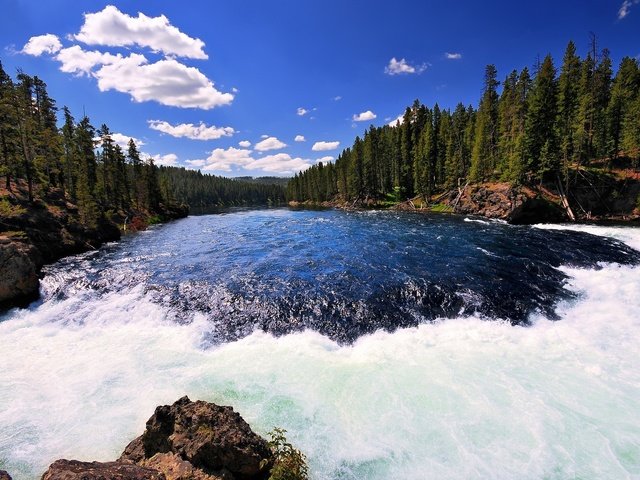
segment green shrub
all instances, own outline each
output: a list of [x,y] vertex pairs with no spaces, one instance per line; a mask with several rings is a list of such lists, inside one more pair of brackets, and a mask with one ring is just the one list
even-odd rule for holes
[[285,435],[286,430],[276,427],[268,435],[272,438],[269,442],[269,446],[274,455],[274,464],[271,470],[269,480],[308,480],[308,469],[305,455],[288,443]]

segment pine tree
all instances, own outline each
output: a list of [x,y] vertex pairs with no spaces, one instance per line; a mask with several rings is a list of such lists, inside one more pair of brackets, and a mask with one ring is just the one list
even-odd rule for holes
[[613,159],[617,158],[619,154],[626,120],[633,124],[633,119],[628,117],[628,112],[632,105],[634,97],[637,96],[640,89],[640,71],[637,60],[626,56],[622,60],[619,68],[612,85],[611,96],[607,110],[608,126],[608,156]]
[[561,164],[562,175],[565,180],[565,186],[568,187],[568,174],[569,166],[572,162],[577,161],[576,154],[579,149],[576,145],[578,118],[580,107],[580,93],[581,63],[579,58],[576,54],[576,48],[574,43],[570,40],[565,52],[561,71],[558,82],[558,116],[557,131],[561,156]]
[[[556,123],[558,107],[557,98],[557,86],[555,78],[556,71],[551,56],[547,55],[544,60],[535,79],[529,102],[525,128],[524,149],[524,158],[527,171],[532,173],[542,180],[543,176],[551,173],[559,174],[559,149],[556,134]],[[545,157],[542,158],[543,148]]]
[[474,141],[472,155],[470,176],[472,181],[480,181],[490,178],[497,163],[498,145],[498,100],[497,87],[500,83],[496,80],[497,72],[495,65],[487,65],[485,72],[485,77],[483,94],[480,103],[476,118]]

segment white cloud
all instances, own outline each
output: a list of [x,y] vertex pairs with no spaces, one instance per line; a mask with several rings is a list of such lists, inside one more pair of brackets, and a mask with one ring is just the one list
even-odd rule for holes
[[80,75],[90,75],[93,68],[99,65],[103,65],[118,62],[124,60],[121,54],[114,55],[97,51],[88,51],[84,50],[78,45],[66,48],[60,50],[54,58],[61,63],[60,70],[66,73],[72,73]]
[[410,65],[404,58],[397,60],[394,56],[385,68],[385,74],[392,75],[421,73],[427,68],[427,64],[424,64],[417,66]]
[[325,163],[334,161],[334,157],[332,156],[324,156],[316,160],[316,162],[321,162]]
[[404,120],[404,113],[401,113],[400,115],[388,123],[388,126],[392,126],[390,127],[396,126],[397,122],[401,122],[399,123],[402,124]]
[[259,137],[262,139],[264,139],[269,138],[269,135],[265,134],[264,134]]
[[310,112],[304,108],[300,107],[297,110],[297,115],[299,116],[303,116]]
[[338,148],[340,143],[339,141],[328,142],[324,141],[320,141],[313,144],[312,149],[314,151],[326,151],[333,150]]
[[288,153],[277,153],[279,154],[269,155],[256,160],[243,166],[244,169],[249,170],[260,170],[267,173],[286,175],[292,175],[310,167],[312,163],[310,160],[298,157],[292,158]]
[[[146,143],[141,140],[131,136],[115,132],[111,132],[110,136],[112,140],[116,145],[120,146],[125,153],[128,150],[129,140],[132,139],[138,148],[142,147]],[[93,140],[101,143],[101,137],[94,137]]]
[[359,122],[372,120],[376,118],[378,116],[369,110],[366,111],[359,114],[354,114],[352,118],[353,121]]
[[185,163],[190,166],[193,167],[200,168],[198,167],[203,167],[206,163],[206,161],[202,159],[198,159],[196,160],[186,160]]
[[292,175],[308,168],[314,163],[312,160],[298,157],[292,157],[286,153],[280,153],[268,155],[258,158],[253,158],[251,150],[231,147],[226,149],[218,148],[212,151],[208,158],[204,160],[187,160],[185,163],[193,168],[199,168],[204,171],[221,172],[231,172],[235,170],[258,171],[270,174],[285,175]]
[[254,148],[255,150],[260,152],[285,148],[287,145],[275,137],[268,137],[263,140],[257,143]]
[[247,148],[251,146],[251,142],[247,140],[243,140],[243,141],[238,142],[238,144],[240,147]]
[[640,0],[624,0],[618,12],[618,19],[621,20],[625,18],[629,13],[632,6],[637,4],[640,3]]
[[165,54],[197,59],[208,59],[207,54],[203,51],[204,42],[197,38],[192,38],[170,24],[169,20],[163,15],[156,17],[149,17],[140,12],[136,18],[123,13],[116,7],[112,5],[108,5],[100,12],[84,14],[85,19],[79,33],[72,38],[89,45],[117,46],[122,47],[136,45],[140,47],[147,47],[157,52],[161,52]]
[[218,148],[212,151],[210,155],[206,160],[203,170],[209,170],[230,172],[232,166],[243,166],[254,161],[254,160],[251,156],[251,151],[247,149],[237,149],[232,146],[227,149]]
[[111,64],[104,65],[92,75],[98,80],[98,86],[101,91],[114,90],[129,94],[135,102],[141,102],[154,100],[164,105],[186,108],[199,108],[207,110],[218,106],[230,104],[235,96],[229,93],[222,93],[215,89],[212,82],[196,68],[186,66],[170,58],[164,59],[150,65],[144,56],[132,53],[130,56]]
[[302,135],[296,135],[294,139],[295,142],[305,142],[306,140],[304,136]]
[[462,54],[460,53],[454,53],[446,52],[445,55],[446,58],[452,60],[457,60],[462,58]]
[[172,125],[165,121],[155,120],[149,120],[148,123],[150,128],[172,136],[178,138],[184,137],[195,140],[215,140],[224,137],[228,137],[233,135],[236,131],[231,127],[222,127],[208,126],[201,122],[199,125],[190,124],[184,124]]
[[207,110],[218,106],[231,104],[235,94],[221,92],[215,88],[214,83],[195,67],[190,67],[177,61],[174,56],[193,58],[207,58],[202,49],[205,44],[200,40],[189,37],[170,24],[166,17],[148,17],[141,13],[136,17],[127,16],[111,5],[100,12],[86,14],[84,23],[79,34],[66,38],[99,45],[148,47],[167,56],[152,63],[142,54],[133,52],[127,55],[84,49],[78,44],[63,49],[59,38],[51,34],[31,37],[23,48],[22,53],[37,56],[47,53],[61,63],[60,70],[67,73],[90,76],[96,79],[101,92],[113,90],[130,95],[134,102],[155,101],[163,105],[185,108],[198,108]]
[[45,53],[53,54],[57,52],[62,48],[62,44],[57,36],[52,34],[47,34],[31,37],[22,49],[22,53],[23,53],[35,56],[39,56]]
[[342,96],[339,95],[334,97],[333,98],[334,101],[338,101],[342,99]]
[[176,166],[178,158],[176,154],[170,153],[165,155],[155,154],[156,155],[144,154],[140,156],[146,161],[152,158],[156,165],[169,166]]

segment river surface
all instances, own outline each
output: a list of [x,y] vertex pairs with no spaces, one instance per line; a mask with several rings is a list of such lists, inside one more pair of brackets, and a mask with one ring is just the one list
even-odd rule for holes
[[172,403],[183,395],[233,406],[262,435],[277,425],[288,430],[288,439],[308,455],[312,479],[640,479],[640,228],[548,225],[524,227],[464,217],[373,212],[305,211],[267,209],[194,216],[127,237],[100,250],[65,259],[44,269],[40,302],[0,314],[0,469],[8,470],[16,480],[36,480],[57,457],[107,461],[118,457],[130,439],[141,433],[156,405]]

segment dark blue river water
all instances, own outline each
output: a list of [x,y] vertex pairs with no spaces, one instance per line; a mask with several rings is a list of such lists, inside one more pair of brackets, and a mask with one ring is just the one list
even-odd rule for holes
[[210,323],[208,341],[215,344],[241,338],[259,329],[278,335],[306,329],[313,329],[341,343],[351,343],[360,336],[381,329],[389,331],[442,318],[477,315],[490,320],[506,320],[514,324],[524,324],[536,312],[555,320],[557,303],[574,295],[565,286],[566,276],[557,266],[597,268],[599,262],[639,264],[640,253],[615,240],[578,231],[546,230],[454,216],[383,212],[355,212],[270,209],[235,211],[213,215],[194,216],[127,237],[120,243],[83,256],[66,259],[45,270],[44,300],[60,300],[85,290],[103,294],[143,284],[147,296],[167,309],[177,322],[190,322],[194,314],[204,314]]

